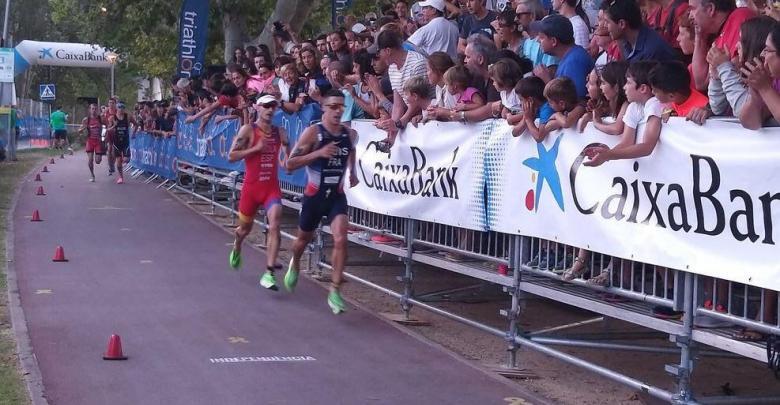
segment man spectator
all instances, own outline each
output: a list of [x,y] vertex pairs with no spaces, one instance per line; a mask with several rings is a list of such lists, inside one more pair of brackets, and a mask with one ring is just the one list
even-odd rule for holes
[[480,33],[491,39],[495,36],[495,30],[491,24],[495,19],[498,13],[488,10],[485,6],[486,0],[467,0],[466,4],[469,14],[464,17],[460,30],[460,37],[458,47],[458,52],[461,53],[465,52],[466,45],[466,41],[473,33]]
[[647,26],[659,33],[664,40],[676,51],[677,55],[682,55],[680,45],[677,39],[681,17],[689,12],[689,6],[686,0],[650,0],[649,5],[655,4],[656,5],[648,14],[646,20]]
[[407,108],[408,102],[404,97],[403,87],[405,82],[415,76],[427,76],[427,63],[425,57],[416,51],[407,51],[403,49],[403,38],[400,32],[393,30],[383,30],[377,38],[377,46],[380,59],[388,65],[388,73],[393,92],[393,104],[390,118],[377,122],[377,127],[387,131],[389,144],[392,145],[399,129],[405,127],[412,117],[422,112]]
[[620,0],[611,2],[605,11],[605,19],[609,33],[613,40],[618,41],[622,59],[631,62],[646,60],[666,61],[675,59],[675,54],[667,42],[655,31],[644,24],[641,10],[636,0]]
[[500,100],[500,96],[491,79],[488,71],[496,56],[497,51],[494,41],[481,34],[472,34],[468,39],[464,54],[464,64],[472,76],[472,82],[470,87],[476,88],[485,97],[488,103],[494,102]]
[[425,24],[409,37],[408,42],[414,45],[417,51],[427,56],[439,51],[448,53],[452,57],[456,56],[457,52],[458,36],[458,29],[455,24],[444,18],[444,12],[446,8],[445,0],[429,0],[418,3],[422,8],[422,13]]
[[[398,16],[398,22],[402,30],[407,37],[412,35],[416,31],[417,27],[417,23],[414,19],[410,17],[409,12],[409,3],[405,0],[399,0],[395,2],[393,10],[395,11]],[[415,7],[419,10],[420,6],[416,4]]]
[[522,56],[528,58],[534,66],[539,65],[550,66],[557,65],[558,61],[554,56],[545,54],[542,50],[535,32],[531,30],[531,25],[535,20],[536,16],[540,13],[540,5],[537,0],[523,0],[518,2],[516,9],[516,20],[522,31],[529,36],[523,41]]
[[707,90],[709,66],[706,59],[707,54],[710,48],[710,38],[715,37],[714,46],[728,50],[731,60],[737,55],[737,47],[740,37],[740,26],[747,20],[755,16],[755,12],[747,7],[737,8],[735,0],[689,0],[690,12],[696,29],[695,46],[692,61],[692,72],[695,85],[698,90],[703,91]]
[[316,38],[316,46],[321,55],[324,55],[328,53],[328,44],[327,35],[324,34],[320,35]]
[[[572,25],[568,18],[558,14],[548,16],[541,20],[532,24],[534,30],[538,32],[537,37],[545,53],[556,57],[560,60],[557,68],[554,77],[568,77],[574,82],[579,100],[586,96],[586,79],[593,67],[593,61],[585,49],[574,44],[574,34]],[[549,69],[543,66],[536,66],[533,73],[546,82],[550,81],[553,77]]]

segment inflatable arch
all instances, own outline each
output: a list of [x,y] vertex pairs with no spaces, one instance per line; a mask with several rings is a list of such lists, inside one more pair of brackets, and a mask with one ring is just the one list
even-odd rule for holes
[[101,46],[88,44],[45,42],[25,40],[19,43],[15,48],[14,72],[15,76],[24,72],[32,65],[40,65],[74,67],[101,68],[110,68],[112,64],[111,57],[116,58],[115,54]]

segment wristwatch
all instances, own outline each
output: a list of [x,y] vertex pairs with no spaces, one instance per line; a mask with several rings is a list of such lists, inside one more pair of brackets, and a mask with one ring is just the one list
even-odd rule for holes
[[462,123],[466,123],[465,111],[460,111],[460,120]]
[[393,120],[394,124],[397,129],[404,129],[404,127],[401,121],[402,120]]

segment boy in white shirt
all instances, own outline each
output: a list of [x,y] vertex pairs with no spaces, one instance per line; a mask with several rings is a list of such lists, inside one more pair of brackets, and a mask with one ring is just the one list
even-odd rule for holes
[[627,99],[630,103],[623,118],[625,125],[620,141],[613,149],[603,146],[590,148],[585,152],[589,159],[584,165],[589,166],[598,166],[609,160],[626,159],[634,159],[650,155],[654,149],[660,137],[662,122],[663,105],[653,96],[652,87],[649,80],[650,72],[657,63],[652,61],[641,61],[630,64],[627,74],[627,80],[624,88]]

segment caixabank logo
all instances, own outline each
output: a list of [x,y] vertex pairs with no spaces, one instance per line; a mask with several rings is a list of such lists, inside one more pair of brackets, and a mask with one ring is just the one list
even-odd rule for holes
[[560,145],[563,135],[559,135],[552,146],[548,151],[542,143],[537,143],[537,157],[532,157],[524,160],[522,164],[533,170],[531,177],[532,183],[535,183],[535,188],[529,189],[525,198],[525,206],[530,211],[538,211],[541,197],[546,183],[554,200],[561,211],[565,211],[560,179],[556,166],[556,162]]

